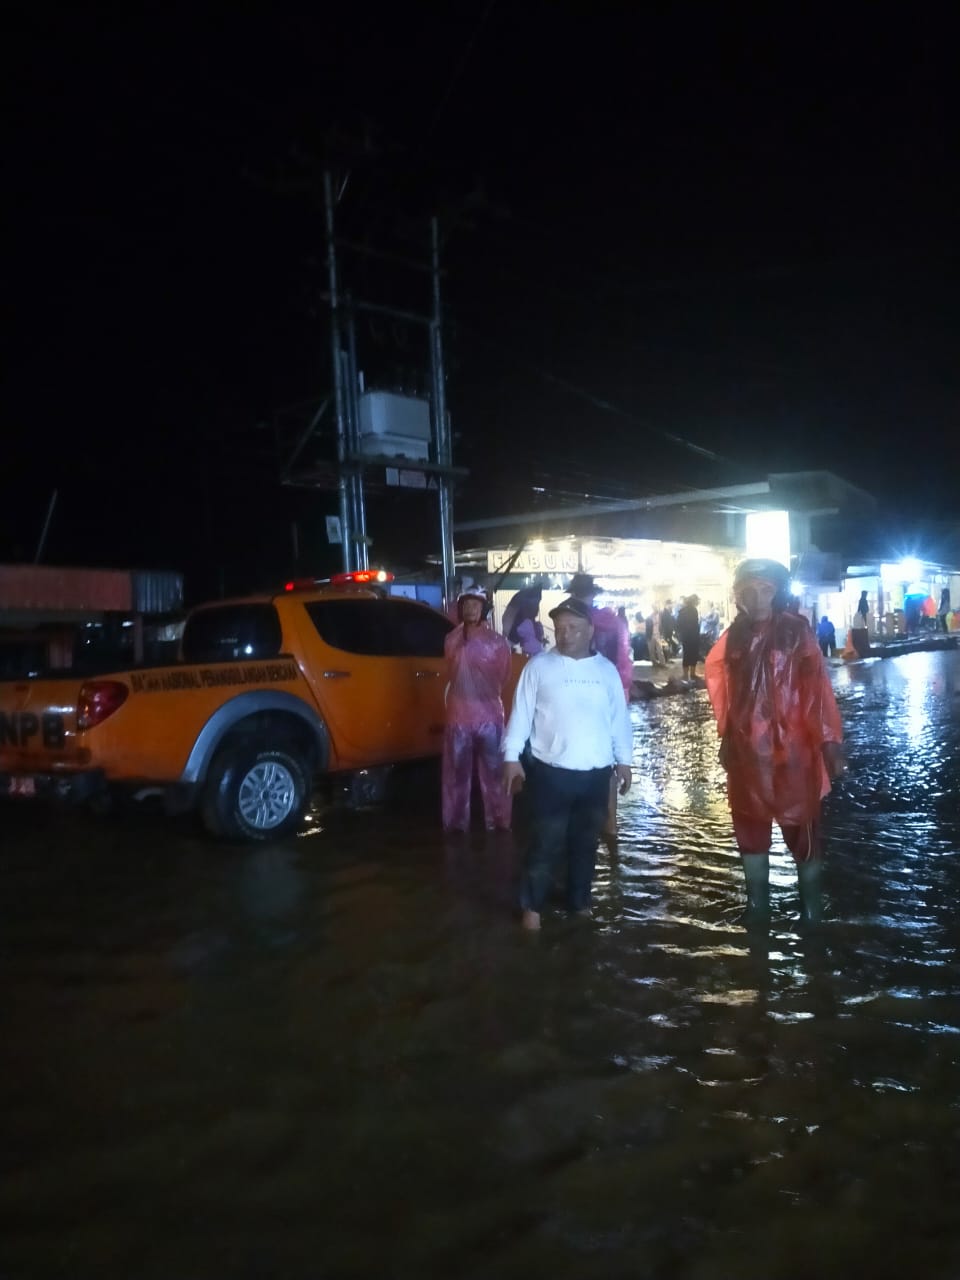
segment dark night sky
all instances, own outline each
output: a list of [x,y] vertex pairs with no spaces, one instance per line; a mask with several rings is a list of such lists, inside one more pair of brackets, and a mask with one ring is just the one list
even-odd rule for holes
[[[765,17],[730,8],[453,1],[438,15],[430,5],[394,6],[386,17],[361,4],[335,23],[279,6],[243,8],[15,6],[8,66],[16,123],[7,156],[11,321],[0,560],[32,557],[52,489],[60,492],[46,553],[47,561],[167,565],[203,580],[223,564],[230,588],[290,569],[288,522],[295,517],[317,572],[333,567],[320,528],[335,499],[279,490],[269,421],[276,408],[320,395],[328,379],[319,176],[325,164],[350,177],[338,215],[344,232],[411,255],[425,251],[427,216],[436,211],[444,227],[450,400],[460,461],[473,472],[457,499],[457,514],[483,514],[495,502],[526,503],[530,479],[561,490],[641,493],[756,478],[776,469],[829,468],[877,493],[894,522],[956,513],[959,378],[954,225],[957,103],[953,85],[956,23],[934,7],[782,9]],[[415,553],[394,543],[397,522],[433,551],[433,511],[410,498],[383,500],[370,511],[376,555]],[[356,293],[422,305],[418,279],[345,263]],[[361,333],[361,364],[415,363],[413,334],[369,325]],[[711,461],[669,440],[665,432],[720,454]]]

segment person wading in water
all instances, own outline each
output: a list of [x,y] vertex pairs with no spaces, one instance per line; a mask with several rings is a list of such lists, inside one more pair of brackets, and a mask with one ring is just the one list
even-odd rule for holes
[[740,564],[733,579],[738,616],[706,657],[705,677],[721,740],[720,761],[727,774],[728,798],[744,871],[748,902],[747,921],[761,921],[769,912],[769,852],[774,819],[796,861],[802,919],[817,922],[822,916],[820,819],[821,801],[842,769],[842,725],[831,685],[816,638],[806,620],[787,609],[789,572],[775,560],[751,559]]

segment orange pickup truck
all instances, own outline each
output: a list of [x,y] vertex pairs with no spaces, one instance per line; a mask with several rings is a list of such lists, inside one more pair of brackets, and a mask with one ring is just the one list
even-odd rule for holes
[[[317,774],[364,769],[440,754],[444,724],[445,667],[442,648],[452,622],[426,605],[363,587],[317,587],[206,604],[188,615],[176,665],[136,669],[85,680],[72,676],[0,681],[0,796],[93,800],[118,787],[137,796],[161,793],[171,813],[195,807],[212,833],[231,839],[261,840],[281,837],[300,825]],[[507,699],[511,696],[523,661],[518,657]]]

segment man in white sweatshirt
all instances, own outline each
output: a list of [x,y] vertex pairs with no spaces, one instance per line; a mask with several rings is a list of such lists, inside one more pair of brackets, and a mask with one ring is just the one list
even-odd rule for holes
[[[568,909],[579,914],[589,914],[597,844],[606,815],[611,774],[615,769],[621,795],[631,787],[632,735],[628,709],[616,666],[592,649],[594,630],[590,605],[571,596],[551,611],[557,647],[530,659],[521,675],[503,742],[505,791],[512,793],[525,783],[532,832],[522,877],[520,901],[525,929],[540,929],[541,913],[556,870],[566,861]],[[530,757],[526,773],[519,759],[529,738]]]

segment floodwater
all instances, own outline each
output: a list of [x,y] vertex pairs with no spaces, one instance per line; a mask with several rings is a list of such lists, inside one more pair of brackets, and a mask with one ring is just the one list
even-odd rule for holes
[[0,1026],[0,1277],[147,1280],[382,1277],[754,1280],[960,1277],[960,652],[867,662],[837,670],[835,681],[848,736],[849,770],[828,805],[828,923],[814,935],[799,931],[792,862],[774,857],[771,931],[747,934],[737,921],[743,895],[705,693],[676,696],[633,708],[637,786],[621,806],[619,855],[601,855],[593,924],[549,913],[541,936],[522,934],[511,911],[512,842],[481,834],[445,848],[437,829],[435,776],[405,773],[386,808],[359,812],[319,804],[303,837],[271,848],[226,848],[146,812],[104,820],[10,805],[0,812]]

